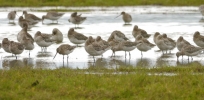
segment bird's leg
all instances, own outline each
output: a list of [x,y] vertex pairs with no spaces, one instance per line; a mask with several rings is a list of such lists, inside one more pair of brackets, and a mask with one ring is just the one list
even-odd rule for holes
[[114,57],[113,56],[115,57],[115,51],[113,50],[112,50],[112,56],[110,57]]
[[29,59],[30,57],[30,49],[29,51]]
[[41,52],[43,52],[43,47],[41,47]]
[[94,64],[95,62],[95,57],[93,56]]
[[129,50],[129,60],[131,57],[130,51]]
[[143,57],[142,50],[141,52],[141,57]]

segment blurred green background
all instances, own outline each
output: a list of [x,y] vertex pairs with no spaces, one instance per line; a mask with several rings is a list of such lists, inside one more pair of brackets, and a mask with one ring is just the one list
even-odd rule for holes
[[16,7],[14,6],[23,7],[33,7],[50,6],[71,6],[75,7],[84,6],[130,6],[147,5],[153,5],[170,6],[198,6],[202,4],[204,4],[204,0],[0,0],[0,6],[3,7]]

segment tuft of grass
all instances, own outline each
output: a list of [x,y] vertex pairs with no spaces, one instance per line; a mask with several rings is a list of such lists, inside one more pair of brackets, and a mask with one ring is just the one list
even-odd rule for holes
[[202,4],[204,4],[204,1],[202,0],[197,0],[196,2],[193,0],[128,0],[130,1],[122,0],[0,0],[1,3],[0,4],[1,7],[17,7],[15,6],[24,7],[33,7],[50,6],[72,6],[76,7],[83,6],[129,6],[146,5],[154,5],[171,6],[198,6]]
[[[20,67],[12,68],[9,70],[0,70],[0,99],[4,100],[5,99],[42,99],[56,100],[67,99],[76,100],[80,99],[81,100],[112,99],[116,100],[123,99],[133,100],[138,99],[138,100],[145,99],[163,99],[167,100],[178,99],[204,99],[203,95],[204,91],[201,87],[204,87],[204,67],[196,64],[185,66],[176,66],[178,67],[165,66],[157,68],[148,69],[148,68],[129,66],[120,66],[115,69],[108,69],[97,67],[92,67],[88,69],[77,69],[61,68],[53,70],[45,69],[33,69],[29,67]],[[165,73],[174,73],[174,75],[170,75]]]

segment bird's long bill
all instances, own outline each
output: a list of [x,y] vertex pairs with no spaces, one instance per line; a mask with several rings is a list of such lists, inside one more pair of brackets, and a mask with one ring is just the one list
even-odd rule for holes
[[56,53],[53,59],[56,57],[57,53],[56,51]]
[[20,17],[17,13],[15,14],[19,17]]
[[118,17],[121,16],[121,14],[115,17],[116,18]]

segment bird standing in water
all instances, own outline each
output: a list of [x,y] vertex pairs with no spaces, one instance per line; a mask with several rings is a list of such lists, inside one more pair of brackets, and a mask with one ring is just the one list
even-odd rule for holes
[[132,18],[130,14],[126,13],[124,11],[122,12],[121,13],[119,16],[115,17],[116,18],[120,16],[121,14],[122,16],[122,18],[126,25],[127,25],[128,23],[129,25],[132,20]]

